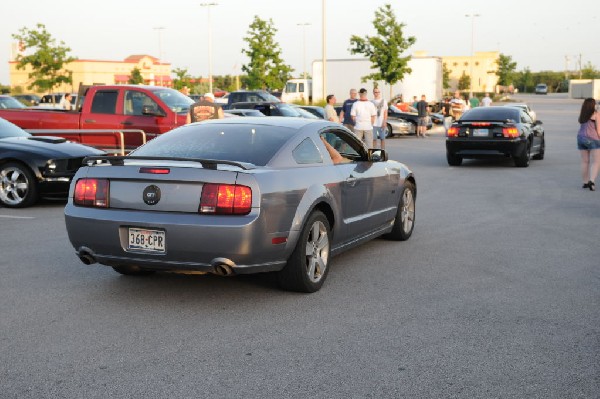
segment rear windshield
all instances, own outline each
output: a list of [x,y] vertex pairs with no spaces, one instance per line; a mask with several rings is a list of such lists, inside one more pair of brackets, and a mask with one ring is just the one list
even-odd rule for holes
[[519,110],[514,108],[506,107],[499,107],[495,108],[491,107],[480,107],[467,111],[460,119],[460,121],[503,121],[508,120],[519,121]]
[[295,134],[295,129],[282,127],[245,124],[204,124],[200,123],[181,127],[157,137],[130,154],[136,156],[153,156],[225,160],[251,163],[258,166],[266,165],[287,140]]

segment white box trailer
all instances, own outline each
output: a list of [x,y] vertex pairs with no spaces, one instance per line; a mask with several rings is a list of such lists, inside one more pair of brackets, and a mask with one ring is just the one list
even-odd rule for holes
[[[414,57],[409,60],[408,65],[412,70],[411,74],[406,74],[403,79],[392,86],[391,97],[402,94],[405,101],[412,101],[412,96],[417,96],[420,101],[421,95],[425,94],[429,102],[442,100],[443,90],[443,72],[442,59],[438,57]],[[326,62],[326,91],[325,95],[334,94],[340,103],[349,97],[349,92],[351,88],[359,89],[363,87],[367,89],[371,98],[374,85],[374,81],[361,82],[362,77],[375,72],[371,67],[371,62],[367,59],[333,59]],[[323,81],[322,76],[323,64],[320,59],[312,63],[312,102],[318,102],[323,100]],[[378,85],[382,91],[382,95],[386,100],[390,101],[390,86],[386,83],[379,80]]]

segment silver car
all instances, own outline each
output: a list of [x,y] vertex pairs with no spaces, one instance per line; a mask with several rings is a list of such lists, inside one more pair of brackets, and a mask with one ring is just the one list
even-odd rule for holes
[[128,275],[141,275],[157,271],[207,273],[230,275],[263,272],[276,272],[280,286],[285,289],[311,293],[320,289],[329,271],[330,257],[378,236],[400,241],[407,240],[413,232],[415,216],[416,182],[413,173],[402,163],[388,160],[385,151],[368,149],[348,130],[339,124],[321,120],[283,117],[257,118],[248,117],[207,121],[180,127],[156,138],[125,157],[88,157],[73,180],[65,213],[68,236],[80,259],[86,264],[99,263],[113,267],[117,272]]

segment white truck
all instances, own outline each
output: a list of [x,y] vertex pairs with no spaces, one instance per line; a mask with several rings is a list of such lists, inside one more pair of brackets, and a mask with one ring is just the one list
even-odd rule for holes
[[[425,94],[428,102],[441,101],[443,91],[443,70],[441,57],[412,57],[407,64],[412,70],[411,74],[406,74],[403,80],[393,85],[390,94],[390,86],[382,81],[377,82],[382,91],[383,97],[389,101],[391,97],[402,94],[405,101],[412,101],[412,96],[417,96],[420,101],[421,95]],[[326,62],[326,91],[325,95],[332,94],[336,96],[338,102],[342,102],[349,97],[350,89],[366,88],[372,97],[373,81],[361,82],[362,77],[375,72],[371,68],[371,62],[367,59],[331,59]],[[295,102],[316,103],[323,100],[323,81],[322,76],[323,64],[320,59],[312,62],[312,79],[292,79],[287,81],[282,93],[282,102]]]

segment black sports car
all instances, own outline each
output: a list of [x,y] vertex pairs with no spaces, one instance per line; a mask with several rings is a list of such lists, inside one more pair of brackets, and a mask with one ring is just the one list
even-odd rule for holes
[[56,198],[67,198],[71,180],[81,165],[84,157],[105,154],[104,152],[84,145],[68,142],[63,138],[57,137],[33,136],[10,122],[0,118],[0,206],[16,208],[31,206],[41,197]]
[[450,127],[447,133],[446,147],[448,164],[452,166],[460,166],[464,158],[479,158],[493,156],[501,156],[512,157],[516,167],[527,167],[531,159],[543,159],[545,151],[545,136],[542,122],[538,120],[534,122],[528,112],[521,108],[498,106],[474,108],[464,113],[461,118]]

